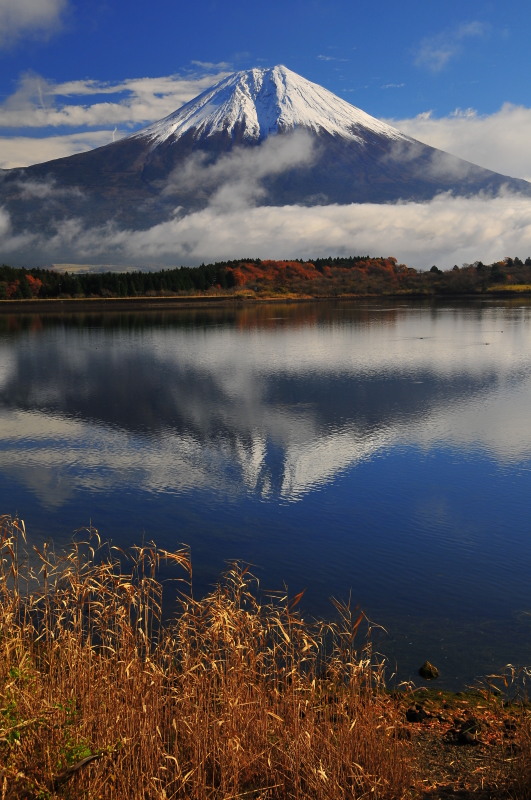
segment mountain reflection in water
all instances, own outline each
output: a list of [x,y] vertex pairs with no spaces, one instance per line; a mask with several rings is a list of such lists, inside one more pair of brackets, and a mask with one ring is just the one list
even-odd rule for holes
[[[386,613],[405,589],[393,572],[392,552],[399,544],[406,553],[394,568],[402,571],[418,544],[418,532],[437,533],[442,513],[446,548],[463,549],[467,534],[454,530],[468,500],[455,494],[433,503],[423,482],[428,472],[440,488],[485,465],[486,475],[473,488],[485,510],[505,479],[520,492],[529,488],[531,368],[530,305],[522,301],[474,304],[322,303],[136,315],[0,317],[0,469],[4,477],[1,512],[30,513],[35,529],[47,518],[61,537],[67,535],[76,508],[101,520],[128,495],[125,518],[112,533],[122,541],[140,531],[167,536],[167,515],[177,513],[184,534],[191,531],[200,553],[215,548],[224,559],[222,539],[231,541],[231,554],[250,558],[268,570],[268,544],[281,529],[286,576],[277,566],[274,577],[298,578],[295,556],[302,540],[307,550],[303,584],[321,567],[332,583],[347,588],[344,559],[352,558],[345,541],[354,512],[357,540],[373,537],[380,517],[382,545],[363,543],[373,562],[363,567],[389,577],[390,598],[379,596],[372,605]],[[509,491],[506,510],[496,506],[502,517],[527,525],[529,504],[521,495],[515,507]],[[255,531],[255,539],[234,553],[242,516]],[[519,566],[512,578],[524,580],[521,570],[530,565],[530,547],[517,542]],[[326,538],[337,550],[335,559],[323,559],[318,543]],[[460,592],[449,562],[442,584]],[[524,594],[507,603],[511,613],[520,612]],[[384,530],[394,518],[397,541],[385,537]],[[410,577],[410,588],[417,592],[425,579]]]

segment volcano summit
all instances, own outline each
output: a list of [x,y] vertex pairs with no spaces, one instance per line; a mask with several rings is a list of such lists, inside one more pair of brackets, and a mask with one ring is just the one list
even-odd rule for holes
[[92,151],[21,169],[3,170],[0,175],[0,204],[8,214],[14,235],[28,230],[50,236],[58,224],[81,222],[83,227],[103,225],[112,220],[120,230],[143,230],[171,218],[176,212],[184,214],[210,206],[259,205],[316,205],[428,200],[445,191],[462,196],[498,194],[502,188],[531,197],[531,183],[487,170],[416,141],[281,65],[270,69],[254,69],[234,73],[163,119],[121,140]]
[[229,143],[243,142],[255,144],[274,134],[291,132],[301,128],[316,135],[325,134],[360,143],[370,134],[394,140],[407,140],[406,136],[346,102],[324,88],[308,81],[282,66],[271,69],[254,69],[233,74],[199,96],[169,116],[134,135],[158,146],[170,139],[175,142],[192,130],[195,143],[221,136]]

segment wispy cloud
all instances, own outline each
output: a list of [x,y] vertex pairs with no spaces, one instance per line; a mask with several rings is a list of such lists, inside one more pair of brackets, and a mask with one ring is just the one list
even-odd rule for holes
[[418,67],[427,68],[434,72],[440,72],[454,58],[458,57],[463,52],[463,41],[468,38],[484,38],[488,33],[490,29],[487,24],[477,21],[463,23],[453,29],[442,32],[435,36],[422,39],[415,56],[415,63]]
[[321,54],[316,57],[320,60],[325,61],[347,62],[350,60],[346,58],[340,58]]
[[[16,90],[0,107],[0,128],[93,127],[103,125],[123,125],[134,126],[159,119],[171,113],[228,74],[226,71],[188,76],[176,75],[157,78],[130,79],[115,84],[86,80],[55,84],[32,72],[22,75]],[[92,97],[114,95],[112,99],[98,100],[92,103],[72,102],[81,98]]]
[[490,115],[480,115],[473,109],[457,109],[449,115],[441,118],[436,118],[431,111],[424,112],[413,118],[386,120],[392,125],[413,138],[469,161],[502,174],[531,181],[531,109],[527,107],[504,104],[500,110]]
[[194,66],[205,69],[212,70],[226,70],[231,68],[231,63],[223,61],[215,63],[196,60],[192,60],[191,62]]
[[388,83],[390,84],[386,84],[381,87],[383,89],[397,88],[401,88],[405,86],[405,83],[396,84],[394,83]]
[[25,136],[7,137],[0,137],[0,169],[7,169],[25,166],[32,164],[45,162],[87,151],[108,144],[114,140],[118,140],[124,135],[123,131],[100,130],[57,136],[50,136],[42,138]]
[[187,192],[196,200],[207,199],[211,207],[225,211],[237,208],[245,209],[266,197],[267,192],[262,183],[262,179],[304,166],[310,167],[316,155],[315,141],[306,131],[296,131],[290,135],[269,138],[258,148],[239,148],[221,157],[213,164],[207,162],[207,155],[203,153],[194,153],[183,166],[177,168],[169,177],[162,189],[162,195],[167,198],[176,193],[180,195]]
[[81,190],[77,187],[59,187],[54,179],[49,178],[44,180],[19,180],[12,185],[17,188],[19,193],[18,198],[23,200],[36,199],[50,201],[60,198],[67,197],[71,197],[84,198],[85,196]]
[[46,38],[61,28],[62,16],[67,6],[67,0],[0,0],[0,47],[10,47],[23,37],[31,36],[35,37]]

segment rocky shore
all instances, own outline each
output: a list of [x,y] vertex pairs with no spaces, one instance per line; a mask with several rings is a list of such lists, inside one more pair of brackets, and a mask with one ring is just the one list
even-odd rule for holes
[[410,741],[414,781],[411,790],[413,797],[445,798],[451,796],[464,798],[511,797],[527,798],[531,789],[531,785],[525,778],[525,763],[529,763],[529,734],[531,718],[531,706],[524,701],[507,702],[500,694],[493,694],[488,691],[449,693],[430,688],[404,693],[400,699],[405,721],[401,735]]

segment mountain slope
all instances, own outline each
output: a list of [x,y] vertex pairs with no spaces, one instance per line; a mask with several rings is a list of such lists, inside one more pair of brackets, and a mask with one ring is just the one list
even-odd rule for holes
[[211,203],[236,202],[268,205],[385,202],[401,200],[429,200],[442,191],[466,196],[481,192],[496,194],[503,188],[531,196],[531,184],[486,170],[413,140],[281,65],[272,69],[254,69],[233,74],[164,119],[120,141],[92,151],[22,169],[2,171],[0,178],[0,205],[8,211],[14,234],[29,230],[49,235],[60,221],[80,219],[85,227],[114,221],[119,228],[146,229],[166,219],[180,206],[182,214],[203,208]]

